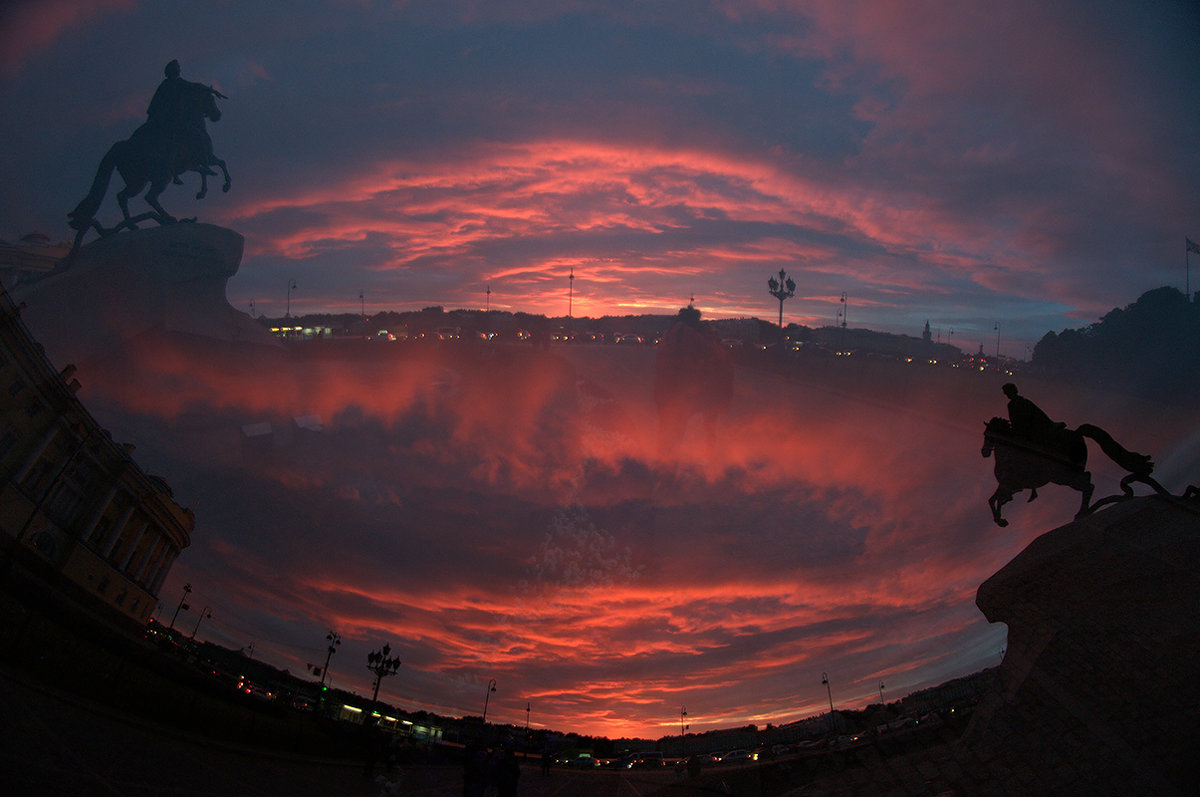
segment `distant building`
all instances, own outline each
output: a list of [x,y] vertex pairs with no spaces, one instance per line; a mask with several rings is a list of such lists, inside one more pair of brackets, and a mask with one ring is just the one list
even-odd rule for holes
[[70,251],[70,247],[64,243],[52,244],[47,236],[41,233],[35,232],[23,236],[17,243],[0,239],[0,284],[6,290],[10,290],[17,286],[33,281],[51,272]]
[[115,444],[75,396],[74,365],[57,372],[28,331],[6,292],[0,289],[0,543],[7,567],[15,566],[128,629],[141,628],[150,617],[166,575],[181,551],[189,545],[195,519],[191,512],[175,503],[167,483],[138,469],[125,447]]

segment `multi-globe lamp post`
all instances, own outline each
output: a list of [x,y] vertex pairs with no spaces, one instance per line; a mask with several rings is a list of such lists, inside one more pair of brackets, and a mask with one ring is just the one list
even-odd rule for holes
[[795,288],[795,284],[793,280],[787,276],[784,270],[780,269],[777,279],[771,276],[768,280],[769,291],[771,295],[778,299],[779,303],[779,327],[782,333],[783,327],[782,319],[783,311],[783,302],[788,298],[794,297]]
[[400,658],[391,656],[390,644],[386,644],[379,650],[373,651],[367,655],[368,662],[367,669],[376,675],[375,679],[372,703],[376,703],[382,678],[396,674],[401,662]]

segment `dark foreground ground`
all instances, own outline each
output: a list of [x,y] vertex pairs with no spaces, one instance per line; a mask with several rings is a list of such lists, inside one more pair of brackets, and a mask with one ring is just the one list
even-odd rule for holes
[[[366,774],[363,760],[291,754],[225,743],[136,717],[26,678],[10,671],[0,672],[0,723],[5,735],[0,750],[0,782],[10,795],[279,795],[316,795],[448,797],[462,795],[462,772],[456,765],[406,765],[386,773]],[[840,753],[784,759],[745,767],[712,769],[690,779],[669,768],[659,771],[577,771],[555,768],[545,776],[537,765],[524,765],[517,794],[527,797],[650,797],[723,794],[744,797],[772,797],[776,795],[862,795],[1023,794],[1018,780],[1009,789],[996,782],[985,788],[960,788],[965,774],[956,761],[950,728],[939,733],[905,745],[875,744]]]

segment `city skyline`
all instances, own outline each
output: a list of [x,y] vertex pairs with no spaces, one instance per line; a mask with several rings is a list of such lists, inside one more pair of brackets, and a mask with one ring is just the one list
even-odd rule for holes
[[[1186,286],[1184,236],[1198,237],[1200,164],[1188,132],[1196,127],[1195,86],[1184,78],[1198,24],[1196,11],[1168,4],[930,4],[910,8],[848,3],[723,3],[681,16],[671,5],[625,7],[603,2],[480,7],[470,3],[298,3],[283,12],[269,4],[145,6],[99,0],[64,4],[11,3],[4,16],[0,86],[21,111],[0,122],[0,142],[23,157],[6,160],[0,222],[10,238],[35,230],[65,240],[65,212],[83,195],[105,147],[133,132],[168,59],[179,58],[185,78],[217,85],[225,117],[208,130],[234,175],[232,192],[194,201],[195,174],[163,196],[169,210],[234,228],[248,237],[245,264],[228,289],[233,306],[267,313],[407,309],[436,304],[583,315],[673,312],[693,297],[708,318],[770,315],[766,279],[783,267],[797,284],[784,319],[813,327],[836,322],[843,308],[850,324],[903,333],[929,320],[971,351],[1000,335],[1002,352],[1017,357],[1046,331],[1077,327],[1159,285]],[[107,224],[118,218],[111,197],[100,214]]]

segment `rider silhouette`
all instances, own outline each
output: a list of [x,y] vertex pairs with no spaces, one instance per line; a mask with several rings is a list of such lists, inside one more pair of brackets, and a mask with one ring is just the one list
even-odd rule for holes
[[[179,60],[173,60],[164,67],[165,78],[156,90],[148,107],[146,128],[152,132],[162,136],[172,142],[171,172],[174,184],[183,184],[177,174],[186,170],[191,161],[200,161],[202,155],[212,155],[212,142],[204,126],[203,117],[193,118],[187,114],[187,93],[191,91],[212,91],[209,87],[182,79]],[[205,165],[201,167],[206,175],[216,174]]]
[[1019,395],[1017,385],[1008,382],[1001,388],[1008,399],[1008,412],[1013,436],[1044,445],[1050,445],[1055,433],[1065,428],[1065,423],[1052,421],[1047,414],[1028,398]]

